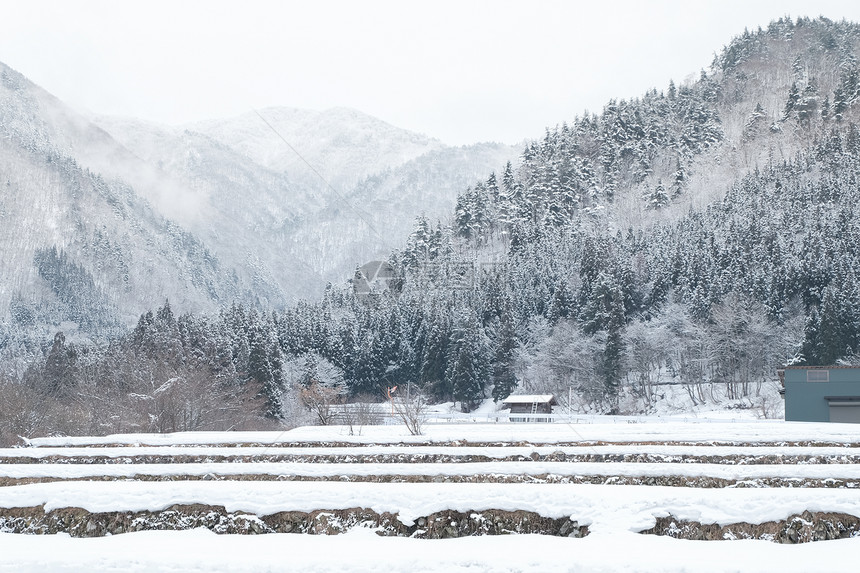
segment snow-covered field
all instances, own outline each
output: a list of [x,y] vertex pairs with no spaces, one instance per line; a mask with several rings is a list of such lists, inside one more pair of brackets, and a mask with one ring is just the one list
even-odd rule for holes
[[[47,535],[0,533],[0,571],[471,571],[856,571],[860,537],[786,545],[763,539],[689,540],[641,533],[667,517],[683,522],[726,526],[780,522],[802,514],[860,516],[860,426],[763,421],[622,421],[607,417],[587,424],[458,424],[426,426],[424,436],[412,436],[401,426],[369,426],[352,436],[345,427],[309,427],[274,433],[200,433],[35,439],[26,447],[0,450],[0,496],[0,531],[10,531],[13,516],[64,510],[94,514],[156,513],[180,506],[215,507],[255,519],[283,512],[339,511],[360,508],[393,515],[405,526],[417,528],[426,517],[449,509],[478,520],[486,510],[533,512],[544,518],[572,520],[588,529],[582,538],[527,534],[431,539],[379,536],[372,526],[357,526],[339,535],[272,533],[264,535],[217,534],[204,528],[179,531],[139,531],[84,539],[63,533]],[[678,478],[682,486],[630,485],[619,478]],[[785,479],[791,487],[765,487],[756,479]],[[700,477],[696,488],[683,481]],[[700,478],[724,480],[716,485]]]
[[126,465],[114,464],[44,464],[37,466],[18,464],[0,465],[0,477],[20,479],[31,478],[83,479],[104,476],[115,478],[125,478],[161,476],[215,476],[219,477],[244,476],[327,478],[341,478],[397,476],[433,476],[456,477],[487,476],[623,476],[646,477],[667,476],[708,477],[730,480],[746,480],[763,478],[812,479],[837,479],[857,481],[856,487],[860,488],[860,464],[822,465],[777,465],[761,464],[751,465],[695,464],[672,465],[665,463],[619,463],[517,462],[442,463],[347,463],[325,464],[301,463],[233,463],[145,464]]
[[367,572],[451,573],[498,572],[663,572],[667,571],[726,572],[770,571],[784,573],[835,572],[857,572],[856,558],[860,541],[853,539],[785,546],[762,541],[681,541],[669,538],[622,533],[611,536],[592,535],[577,540],[533,535],[481,537],[427,541],[414,539],[377,537],[372,531],[359,529],[334,537],[284,534],[257,536],[224,536],[201,530],[177,532],[151,531],[94,539],[71,539],[67,537],[0,536],[2,571],[25,571],[210,572],[214,571],[251,572],[299,571],[320,573]]
[[156,446],[249,444],[277,447],[322,444],[425,444],[512,444],[642,443],[761,444],[810,443],[849,444],[860,443],[860,431],[852,424],[814,424],[799,422],[701,419],[685,421],[641,418],[641,422],[632,423],[609,416],[595,417],[596,423],[525,424],[521,423],[476,424],[462,423],[426,425],[422,436],[412,436],[403,425],[364,426],[352,436],[344,426],[307,426],[283,432],[208,432],[165,434],[123,434],[95,437],[65,437],[32,439],[30,444],[38,447],[53,446],[151,445]]

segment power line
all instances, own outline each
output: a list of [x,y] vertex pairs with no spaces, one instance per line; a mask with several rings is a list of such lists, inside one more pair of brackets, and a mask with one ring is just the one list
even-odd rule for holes
[[[338,199],[357,215],[380,240],[385,248],[390,250],[394,250],[388,242],[376,229],[366,216],[364,212],[356,207],[343,195],[287,140],[256,108],[252,108],[254,112],[261,120],[325,185]],[[263,452],[279,443],[281,439],[289,430],[285,429],[267,446],[264,448]]]
[[290,144],[287,140],[257,109],[253,109],[254,112],[268,127],[324,184],[338,199],[357,215],[380,240],[385,248],[392,250],[394,249],[368,219],[367,214],[355,206],[328,181],[294,146]]

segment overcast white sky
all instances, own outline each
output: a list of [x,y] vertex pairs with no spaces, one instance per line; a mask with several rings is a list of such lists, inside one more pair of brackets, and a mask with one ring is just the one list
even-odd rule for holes
[[609,98],[635,97],[653,86],[663,90],[671,78],[678,83],[711,63],[713,57],[733,36],[787,14],[860,21],[860,2],[816,0],[628,1],[574,1],[366,0],[244,1],[115,0],[0,0],[0,59],[73,106],[96,113],[127,115],[171,124],[240,114],[255,108],[278,105],[322,110],[334,106],[348,106],[455,145],[491,140],[512,143],[542,135],[544,128],[572,118],[586,109],[598,112]]

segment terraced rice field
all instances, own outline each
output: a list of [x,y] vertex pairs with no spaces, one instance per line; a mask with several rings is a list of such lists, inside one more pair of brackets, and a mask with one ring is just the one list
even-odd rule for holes
[[424,436],[411,436],[400,426],[370,426],[351,436],[344,427],[304,428],[278,433],[203,433],[38,439],[21,448],[0,449],[0,571],[56,570],[393,571],[702,571],[855,571],[860,544],[860,428],[850,425],[771,422],[620,424],[609,418],[595,424],[459,424],[426,426]]

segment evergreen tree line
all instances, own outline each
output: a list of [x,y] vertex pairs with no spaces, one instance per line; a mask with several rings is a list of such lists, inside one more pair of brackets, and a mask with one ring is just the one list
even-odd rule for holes
[[687,170],[692,159],[722,140],[723,134],[709,78],[703,74],[702,81],[678,88],[672,83],[666,93],[651,90],[642,99],[610,101],[600,115],[589,114],[547,132],[543,139],[529,144],[524,151],[520,167],[514,171],[510,163],[504,168],[500,182],[494,175],[459,196],[455,210],[454,227],[458,236],[469,239],[486,237],[497,230],[513,234],[525,225],[562,226],[581,212],[589,212],[610,204],[618,192],[656,180],[646,199],[654,207],[660,207],[684,191]]

